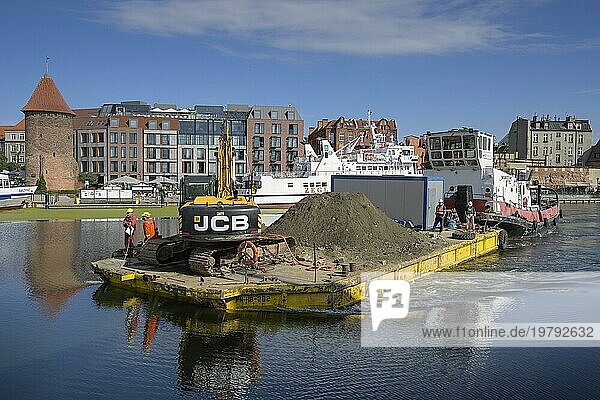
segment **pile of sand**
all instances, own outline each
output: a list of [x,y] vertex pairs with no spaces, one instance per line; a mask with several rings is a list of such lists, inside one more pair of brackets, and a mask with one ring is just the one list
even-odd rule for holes
[[373,265],[383,260],[390,261],[400,261],[410,259],[428,253],[442,245],[441,241],[426,233],[414,231],[404,228],[392,220],[382,211],[374,206],[363,193],[327,193],[325,194],[308,196],[293,206],[281,217],[268,228],[266,232],[294,237],[299,245],[299,251],[309,254],[314,244],[326,254],[330,258],[356,262],[360,264]]

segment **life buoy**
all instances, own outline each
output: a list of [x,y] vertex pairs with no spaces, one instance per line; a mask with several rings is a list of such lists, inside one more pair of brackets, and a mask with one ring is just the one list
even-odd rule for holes
[[[257,262],[259,253],[258,254],[258,249],[254,243],[250,241],[243,241],[238,247],[237,256],[238,262],[246,266],[250,267],[254,266]],[[251,248],[252,254],[247,253],[247,248]]]

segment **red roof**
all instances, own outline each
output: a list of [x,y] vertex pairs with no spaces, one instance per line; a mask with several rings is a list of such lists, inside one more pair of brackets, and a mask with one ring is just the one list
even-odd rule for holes
[[75,115],[66,102],[50,76],[44,75],[39,82],[27,104],[22,108],[21,112],[32,111],[38,111],[57,112],[67,114]]

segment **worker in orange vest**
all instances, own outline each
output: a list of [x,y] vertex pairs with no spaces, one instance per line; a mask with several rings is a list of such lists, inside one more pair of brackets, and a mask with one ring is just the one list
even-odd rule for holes
[[144,212],[142,215],[143,225],[145,238],[144,243],[148,242],[147,241],[158,237],[158,229],[155,222],[151,217],[151,212]]

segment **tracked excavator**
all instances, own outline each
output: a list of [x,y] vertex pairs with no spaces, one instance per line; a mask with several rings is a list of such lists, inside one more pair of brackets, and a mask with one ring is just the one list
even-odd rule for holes
[[[216,180],[212,177],[188,176],[182,179],[180,188],[181,192],[179,215],[179,233],[173,236],[149,240],[139,251],[138,258],[147,265],[162,266],[185,262],[193,272],[202,276],[220,274],[224,259],[240,262],[241,250],[245,256],[250,258],[247,266],[256,263],[258,252],[256,246],[269,245],[288,240],[293,243],[291,238],[274,238],[261,235],[262,221],[260,209],[251,199],[237,195],[233,173],[233,146],[227,119],[222,126],[222,132],[218,141],[217,164],[217,173]],[[254,254],[246,253],[246,244]]]

